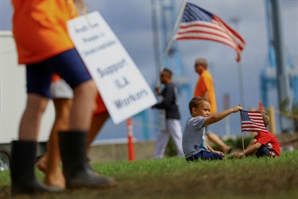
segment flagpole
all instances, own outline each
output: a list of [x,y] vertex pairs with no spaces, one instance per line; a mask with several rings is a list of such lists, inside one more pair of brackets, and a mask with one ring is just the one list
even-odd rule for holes
[[[244,157],[245,157],[244,148],[244,136],[242,130],[242,122],[241,111],[239,112],[240,114],[240,123],[242,138],[242,148]],[[240,105],[239,104],[239,106],[240,106]]]
[[[175,22],[171,33],[169,39],[169,40],[166,47],[163,58],[161,63],[160,72],[164,69],[164,65],[165,65],[166,58],[171,47],[173,42],[173,37],[177,30],[177,28],[179,24],[185,7],[187,2],[187,0],[184,0],[178,14]],[[160,82],[159,77],[157,81],[157,85],[158,87],[160,86]]]

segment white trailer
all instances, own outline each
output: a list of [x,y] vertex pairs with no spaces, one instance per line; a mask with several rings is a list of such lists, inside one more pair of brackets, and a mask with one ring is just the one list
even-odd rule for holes
[[[19,65],[17,63],[17,54],[15,44],[12,35],[11,31],[0,31],[0,170],[7,169],[9,168],[10,146],[11,140],[17,139],[18,135],[18,129],[21,117],[24,110],[26,101],[25,66]],[[54,119],[55,114],[53,105],[51,100],[50,101],[42,119],[39,135],[39,150],[38,155],[44,152],[45,148],[45,142],[47,141]]]

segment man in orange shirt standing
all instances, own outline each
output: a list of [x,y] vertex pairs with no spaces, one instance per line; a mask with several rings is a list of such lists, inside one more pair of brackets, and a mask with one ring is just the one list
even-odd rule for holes
[[[200,58],[195,61],[195,69],[196,73],[198,73],[200,77],[197,82],[194,92],[194,96],[198,96],[206,98],[210,103],[211,107],[210,108],[210,114],[212,114],[216,113],[217,109],[216,100],[216,96],[213,81],[212,75],[210,73],[207,69],[208,63],[207,65],[207,60],[204,58]],[[225,153],[230,153],[232,149],[231,147],[227,145],[215,134],[210,132],[208,128],[206,126],[206,135],[209,140],[213,142],[220,147],[221,151]]]

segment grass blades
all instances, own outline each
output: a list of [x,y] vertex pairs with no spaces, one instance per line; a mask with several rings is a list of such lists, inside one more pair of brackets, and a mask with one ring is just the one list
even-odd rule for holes
[[[171,158],[144,160],[131,162],[127,161],[106,163],[96,163],[92,164],[93,168],[102,175],[115,177],[119,184],[116,188],[102,191],[94,190],[79,190],[67,191],[60,195],[47,194],[42,198],[143,198],[243,198],[298,198],[298,151],[291,151],[283,152],[280,157],[275,158],[263,157],[265,158],[248,157],[241,159],[228,159],[220,161],[207,161],[187,162],[182,158]],[[9,175],[9,171],[0,171],[0,198],[4,197],[9,198],[10,196],[8,191],[10,182]],[[42,181],[43,175],[41,172],[37,171],[38,178]]]

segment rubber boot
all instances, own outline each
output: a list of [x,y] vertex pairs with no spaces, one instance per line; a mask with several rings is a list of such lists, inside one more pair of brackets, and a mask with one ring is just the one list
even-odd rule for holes
[[45,185],[41,183],[36,179],[35,172],[35,166],[37,142],[33,141],[13,141],[12,143],[11,162],[10,166],[11,186],[11,190],[12,194],[32,194],[44,192],[59,192],[63,190],[63,189],[56,187],[50,187]]
[[87,133],[83,131],[69,131],[67,132],[59,132],[59,143],[64,175],[66,183],[66,188],[79,188],[83,187],[88,188],[107,188],[111,187],[116,186],[117,183],[115,181],[112,177],[105,177],[96,175],[90,168],[91,167],[87,161],[87,157],[86,155],[87,151],[86,146],[87,137]]

